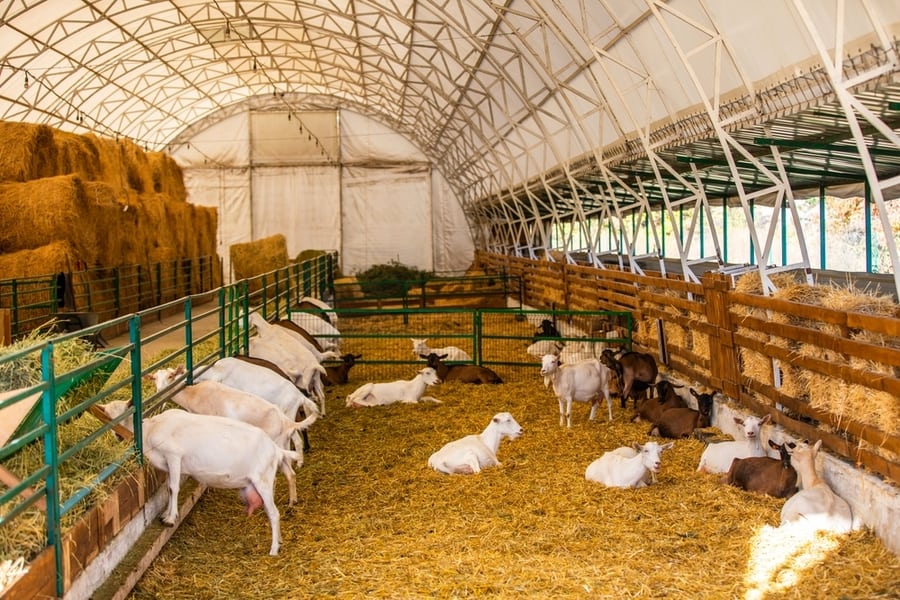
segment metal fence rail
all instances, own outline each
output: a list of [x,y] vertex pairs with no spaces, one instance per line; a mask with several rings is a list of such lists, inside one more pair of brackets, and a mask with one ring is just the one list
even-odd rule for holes
[[[64,535],[104,486],[126,477],[141,462],[141,419],[151,415],[167,401],[172,392],[141,389],[144,375],[173,362],[185,363],[190,374],[195,366],[212,363],[246,338],[248,310],[286,310],[302,296],[330,289],[336,262],[335,254],[329,254],[207,292],[188,296],[71,332],[47,338],[0,356],[0,373],[6,369],[19,370],[25,363],[38,372],[37,379],[14,389],[0,389],[0,422],[14,422],[14,427],[0,438],[0,561],[22,557],[29,560],[49,546],[54,554],[57,596],[66,593],[63,572]],[[65,346],[110,330],[128,331],[127,342],[114,347],[91,351],[77,367],[60,368],[54,357]],[[131,401],[134,406],[112,422],[98,420],[89,415],[101,404],[114,400]],[[163,338],[176,340],[174,349],[162,357],[144,356],[144,350]],[[111,444],[110,432],[129,421],[135,433],[134,439]],[[149,335],[148,324],[159,322],[159,314],[180,314],[184,317]],[[34,522],[43,533],[34,535]]]
[[222,281],[220,260],[213,255],[194,258],[159,262],[146,265],[130,265],[112,268],[95,268],[67,273],[49,274],[26,278],[0,280],[0,308],[10,309],[13,337],[17,338],[39,328],[58,315],[92,313],[91,324],[111,320],[117,317],[162,305],[173,300],[215,289]]

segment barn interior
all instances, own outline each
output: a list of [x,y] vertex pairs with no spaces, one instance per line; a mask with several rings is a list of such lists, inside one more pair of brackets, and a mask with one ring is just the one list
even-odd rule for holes
[[[776,503],[757,501],[731,519],[745,524],[729,549],[740,588],[727,589],[682,571],[627,590],[632,595],[778,597],[845,592],[849,597],[892,597],[900,580],[900,499],[900,309],[900,203],[900,4],[887,0],[841,0],[750,3],[695,0],[436,1],[58,0],[0,7],[0,312],[0,324],[25,333],[36,309],[12,310],[26,281],[65,274],[51,311],[121,320],[103,335],[128,341],[129,316],[172,301],[181,319],[183,298],[251,282],[250,294],[282,285],[258,276],[275,271],[300,280],[329,257],[323,287],[303,291],[334,301],[334,275],[352,277],[375,265],[400,264],[444,276],[500,274],[522,284],[513,300],[538,310],[629,310],[636,320],[628,341],[655,356],[667,377],[723,393],[718,427],[735,411],[771,414],[779,433],[824,440],[832,485],[879,490],[853,497],[867,531],[854,533],[841,559],[792,584],[786,568],[765,585],[749,578],[747,541],[778,513]],[[286,530],[286,545],[302,546],[305,534],[327,581],[317,582],[313,567],[260,593],[274,596],[426,596],[615,596],[611,578],[594,571],[580,580],[552,549],[541,516],[581,561],[625,559],[581,546],[614,533],[597,526],[611,508],[594,503],[590,525],[552,504],[530,504],[526,515],[504,510],[473,483],[427,479],[419,496],[401,466],[419,460],[436,432],[421,415],[404,416],[408,446],[392,448],[398,458],[355,464],[352,478],[372,502],[382,494],[364,478],[376,468],[401,477],[384,515],[367,532],[344,522],[340,545],[327,546],[328,530]],[[617,434],[599,433],[603,419],[561,442],[553,415],[505,397],[449,386],[447,406],[428,406],[424,416],[481,402],[494,413],[512,405],[540,426],[517,459],[488,477],[516,479],[508,494],[541,494],[583,474],[559,457],[550,469],[562,478],[538,485],[521,477],[546,443],[569,455],[647,433],[617,415]],[[389,524],[404,508],[450,493],[489,505],[481,536],[503,529],[500,549],[467,538],[465,523],[404,531]],[[217,597],[216,589],[239,590],[240,565],[222,566],[237,582],[193,581],[176,559],[195,550],[193,538],[177,537],[134,597],[168,596],[167,577],[184,587],[171,597]],[[709,501],[721,488],[692,474],[701,443],[692,440],[678,447],[667,482],[685,496],[693,485]],[[685,522],[654,533],[670,543],[651,550],[660,574],[673,546],[710,557],[698,541],[710,523]],[[332,478],[341,461],[314,463],[297,475],[308,486],[303,500],[323,510],[314,486],[364,512]],[[328,444],[349,445],[337,424],[374,432],[377,423],[341,404],[359,381],[328,396],[340,405],[322,428]],[[209,490],[187,535],[199,535],[234,499]],[[3,483],[0,527],[18,519],[19,484]],[[417,569],[442,555],[433,535],[452,540],[452,562],[426,577]],[[540,382],[531,374],[505,374],[518,397],[526,398]],[[328,553],[361,554],[358,569],[345,562],[328,571]],[[396,581],[373,575],[399,553],[403,557]],[[544,560],[575,586],[533,574]],[[529,544],[518,545],[501,523],[520,522]],[[4,441],[0,462],[8,468],[23,446]],[[56,595],[92,594],[64,579],[57,580]],[[474,433],[490,413],[450,423]],[[875,566],[869,582],[852,576],[868,555]],[[573,490],[567,501],[592,502],[593,487]],[[105,284],[133,280],[134,298]],[[253,520],[261,549],[266,543],[266,520]],[[354,549],[370,533],[381,549]],[[506,571],[511,556],[534,567]],[[627,564],[619,575],[632,580],[641,567]],[[516,362],[499,351],[478,360]],[[456,322],[430,329],[452,336]],[[17,554],[4,546],[0,559],[14,561]],[[0,411],[21,401],[2,396]],[[636,542],[617,538],[617,551]],[[464,558],[471,543],[478,559]]]

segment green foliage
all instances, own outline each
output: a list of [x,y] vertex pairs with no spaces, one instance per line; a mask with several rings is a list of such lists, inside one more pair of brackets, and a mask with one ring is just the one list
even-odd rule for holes
[[357,280],[365,295],[379,297],[400,297],[406,294],[411,284],[419,284],[433,277],[431,272],[404,265],[398,261],[392,259],[389,263],[377,264],[372,266],[356,275]]

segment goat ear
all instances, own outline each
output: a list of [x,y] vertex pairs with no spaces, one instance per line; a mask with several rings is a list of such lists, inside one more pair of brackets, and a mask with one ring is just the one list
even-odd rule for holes
[[664,451],[669,449],[673,447],[674,443],[675,442],[670,442],[661,446],[661,451]]
[[760,423],[760,425],[762,425],[770,421],[771,419],[771,414],[768,414],[764,416]]
[[642,450],[642,446],[639,443],[635,442],[632,444],[632,448],[639,452]]
[[822,439],[818,439],[812,448],[814,454],[818,452],[821,447],[822,443]]
[[768,440],[768,445],[772,448],[776,450],[779,450],[781,446],[775,442],[771,439]]
[[437,357],[441,360],[445,360],[449,355],[448,354],[444,354]]

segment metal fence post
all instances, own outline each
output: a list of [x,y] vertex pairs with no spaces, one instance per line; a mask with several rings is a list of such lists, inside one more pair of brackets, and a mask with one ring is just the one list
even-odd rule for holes
[[186,369],[187,373],[186,380],[187,385],[193,384],[193,338],[192,299],[189,295],[185,300],[184,311],[184,316],[186,324],[185,329],[185,342],[187,350],[185,354]]
[[59,485],[58,442],[58,436],[56,416],[55,377],[53,355],[54,344],[50,342],[42,349],[41,360],[43,379],[45,387],[42,393],[41,402],[42,417],[47,429],[44,435],[44,461],[49,470],[46,479],[46,520],[47,544],[53,548],[56,571],[56,590],[59,597],[63,597],[64,589],[63,563],[61,535]]
[[142,370],[140,316],[134,315],[129,321],[129,339],[131,346],[130,354],[131,368],[131,387],[133,403],[135,411],[133,418],[133,441],[137,452],[137,456],[140,464],[144,464],[142,440],[143,404],[142,387]]

